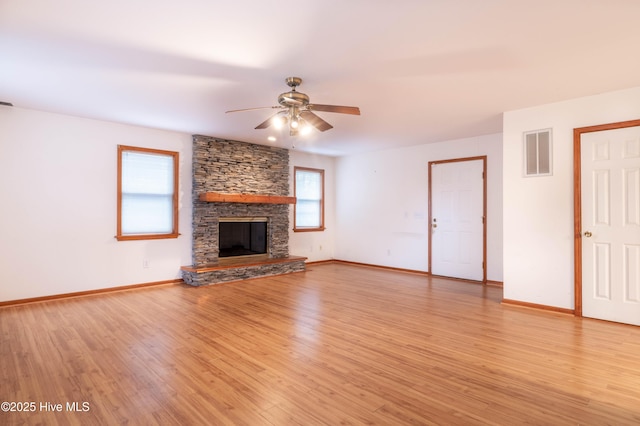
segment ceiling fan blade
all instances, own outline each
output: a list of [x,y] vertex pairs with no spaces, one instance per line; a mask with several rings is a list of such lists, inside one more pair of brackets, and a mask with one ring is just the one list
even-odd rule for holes
[[320,131],[323,132],[332,128],[333,126],[316,115],[310,111],[300,111],[300,117]]
[[259,107],[240,109],[226,111],[226,113],[240,112],[256,110],[263,109],[274,109],[276,108],[281,109],[284,107],[280,106],[270,106],[266,107]]
[[279,112],[271,116],[266,120],[254,128],[257,129],[264,129],[269,127],[272,123],[272,119],[281,113]]
[[331,105],[315,104],[309,104],[307,106],[309,110],[316,111],[320,111],[337,113],[357,115],[360,115],[360,111],[358,107],[346,106]]

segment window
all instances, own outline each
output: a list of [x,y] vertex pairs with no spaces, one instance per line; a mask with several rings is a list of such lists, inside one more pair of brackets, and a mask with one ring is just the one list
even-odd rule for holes
[[130,240],[172,238],[178,238],[178,152],[166,151],[126,146],[118,146],[118,168],[117,233],[116,238],[121,241]]
[[320,231],[324,230],[324,170],[298,167],[294,167],[294,192],[297,200],[294,206],[294,231]]
[[533,131],[524,133],[524,166],[525,176],[548,176],[552,174],[551,167],[551,128],[545,130]]

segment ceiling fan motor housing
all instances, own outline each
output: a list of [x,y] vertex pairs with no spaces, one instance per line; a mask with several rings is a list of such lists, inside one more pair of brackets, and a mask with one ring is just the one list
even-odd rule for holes
[[294,91],[284,93],[280,94],[278,98],[278,103],[286,107],[298,106],[299,107],[306,106],[309,102],[309,97],[305,94],[300,92]]

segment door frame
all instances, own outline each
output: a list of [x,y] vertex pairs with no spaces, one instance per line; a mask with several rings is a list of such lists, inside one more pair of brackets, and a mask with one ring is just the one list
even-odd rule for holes
[[597,125],[578,128],[574,128],[573,132],[574,190],[574,315],[578,317],[583,317],[582,256],[582,222],[581,218],[582,214],[581,179],[581,138],[582,134],[587,133],[640,126],[640,119],[634,120]]
[[483,163],[483,177],[482,181],[483,185],[483,218],[482,222],[483,228],[482,260],[483,264],[483,278],[481,282],[487,284],[487,155],[479,156],[459,158],[435,161],[428,162],[428,225],[429,229],[428,236],[428,273],[432,276],[432,236],[433,230],[432,225],[432,166],[438,164],[481,160]]

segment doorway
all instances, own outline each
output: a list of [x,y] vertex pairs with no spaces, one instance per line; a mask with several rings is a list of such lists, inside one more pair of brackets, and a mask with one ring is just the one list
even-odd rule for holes
[[640,325],[640,120],[629,121],[574,129],[574,193],[575,315],[635,325]]
[[429,253],[428,266],[430,274],[476,281],[486,282],[486,156],[473,157],[429,162],[428,170],[429,180]]

